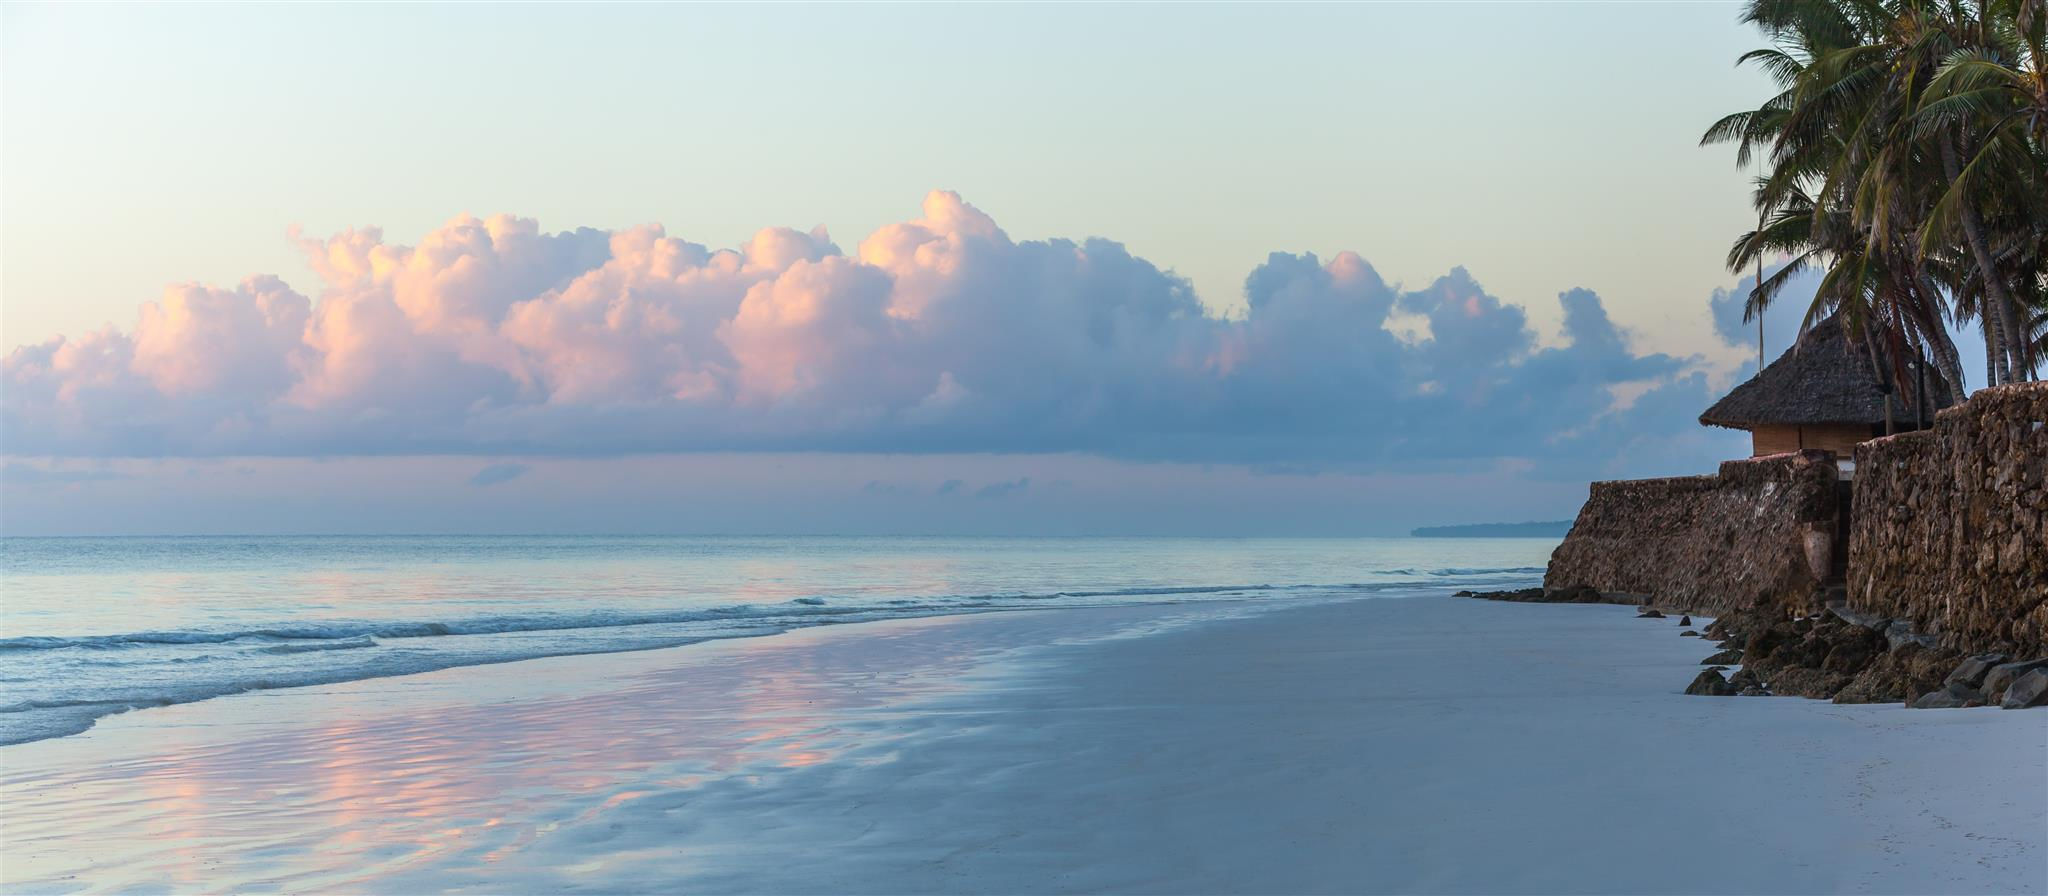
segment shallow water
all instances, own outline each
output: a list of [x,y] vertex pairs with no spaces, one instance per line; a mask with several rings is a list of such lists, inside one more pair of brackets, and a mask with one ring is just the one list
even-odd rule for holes
[[770,634],[816,625],[1022,608],[1284,599],[1370,593],[1409,586],[1494,587],[1534,580],[1555,542],[1541,539],[1324,539],[785,537],[390,537],[0,538],[0,745],[82,732],[107,714],[262,689],[351,681],[555,655],[630,651]]

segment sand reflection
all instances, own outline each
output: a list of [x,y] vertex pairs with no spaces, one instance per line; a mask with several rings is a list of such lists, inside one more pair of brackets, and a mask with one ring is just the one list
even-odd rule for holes
[[891,705],[961,689],[963,669],[990,645],[968,639],[906,637],[913,632],[974,621],[954,616],[877,626],[870,637],[795,636],[741,640],[659,653],[533,661],[337,687],[269,692],[156,711],[156,717],[118,719],[85,736],[7,748],[0,774],[6,856],[0,879],[7,889],[349,889],[427,862],[487,865],[560,827],[576,825],[624,804],[681,793],[714,780],[828,763],[874,736],[862,719]]

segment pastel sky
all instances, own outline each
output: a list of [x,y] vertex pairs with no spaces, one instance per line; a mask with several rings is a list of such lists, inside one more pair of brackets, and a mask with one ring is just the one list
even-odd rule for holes
[[9,5],[0,10],[0,337],[8,354],[0,392],[0,532],[28,533],[453,531],[1398,533],[1422,524],[1569,517],[1588,478],[1704,471],[1745,443],[1693,421],[1755,349],[1714,296],[1737,285],[1720,260],[1750,215],[1730,152],[1694,145],[1707,122],[1766,95],[1765,82],[1732,62],[1756,43],[1730,3],[1442,5]]

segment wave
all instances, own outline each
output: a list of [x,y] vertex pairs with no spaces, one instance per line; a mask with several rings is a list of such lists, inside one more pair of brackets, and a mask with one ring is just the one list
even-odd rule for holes
[[[157,645],[223,644],[236,641],[347,642],[315,646],[286,644],[263,648],[267,652],[278,653],[375,647],[378,640],[579,630],[731,620],[849,615],[885,611],[899,613],[926,611],[940,612],[998,606],[1000,602],[1312,591],[1369,591],[1419,583],[1388,581],[1383,582],[1148,586],[1035,593],[963,594],[917,599],[895,599],[826,607],[824,597],[804,597],[776,605],[742,605],[635,613],[610,612],[480,617],[466,620],[389,622],[345,620],[290,626],[234,629],[150,631],[70,637],[31,636],[0,639],[0,652],[65,649],[110,650]],[[1385,571],[1385,575],[1442,577],[1541,573],[1542,567],[1454,568],[1421,571],[1402,569]]]
[[[657,611],[612,611],[485,616],[465,619],[398,621],[338,620],[206,630],[149,631],[74,637],[19,637],[0,639],[0,655],[31,666],[56,668],[57,659],[39,651],[76,650],[64,662],[86,666],[133,666],[150,672],[93,685],[71,686],[0,706],[0,746],[73,734],[89,729],[99,717],[132,709],[189,702],[247,691],[334,683],[552,656],[659,649],[718,639],[765,635],[809,626],[1049,606],[1073,607],[1243,598],[1255,595],[1333,596],[1441,589],[1458,583],[1458,576],[1524,575],[1542,571],[1529,567],[1367,570],[1388,580],[1334,584],[1212,584],[906,597],[815,595],[773,604],[750,604]],[[392,639],[435,639],[413,649],[372,651]],[[520,633],[580,631],[587,633],[538,638],[517,637]],[[173,676],[165,664],[195,664]],[[193,646],[226,645],[195,656]],[[511,639],[467,636],[510,635]]]
[[372,640],[555,631],[683,623],[775,616],[825,616],[873,611],[874,607],[802,607],[743,605],[705,609],[632,614],[609,612],[576,615],[494,616],[466,620],[398,623],[358,621],[340,621],[293,627],[272,627],[210,631],[202,630],[156,631],[73,637],[23,637],[0,639],[0,650],[115,649],[139,646],[213,644],[250,640],[267,641],[362,641],[342,646],[304,647],[300,649],[335,649],[376,646]]
[[310,643],[289,643],[260,648],[261,652],[272,654],[288,654],[308,652],[367,648],[379,646],[378,642],[369,637],[362,637]]

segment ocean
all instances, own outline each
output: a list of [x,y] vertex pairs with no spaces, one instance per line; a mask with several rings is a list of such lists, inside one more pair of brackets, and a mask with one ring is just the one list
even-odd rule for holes
[[543,657],[676,647],[716,639],[768,636],[797,628],[933,615],[1196,601],[1278,601],[1524,586],[1538,580],[1556,539],[1256,539],[1124,538],[387,536],[335,537],[0,538],[0,745],[84,732],[104,715],[255,690],[344,682]]

